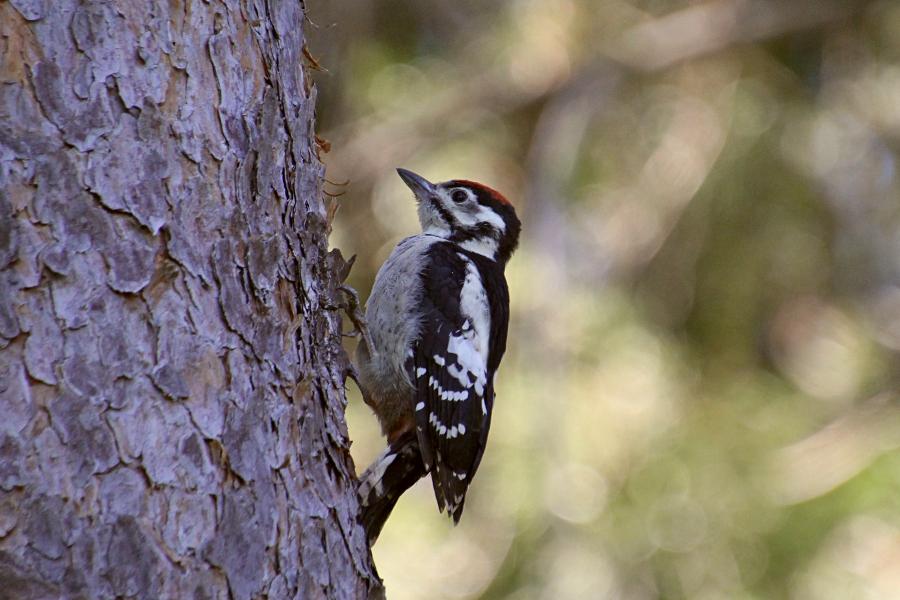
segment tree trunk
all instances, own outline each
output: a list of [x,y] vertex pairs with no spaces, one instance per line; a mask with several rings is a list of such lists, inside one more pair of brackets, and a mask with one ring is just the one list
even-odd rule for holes
[[317,158],[313,129],[314,89],[303,69],[303,5],[295,0],[233,0],[221,2],[80,2],[76,0],[0,0],[0,598],[358,598],[382,593],[357,516],[354,472],[343,414],[348,360],[341,347],[338,286],[346,268],[338,253],[327,253],[328,216],[321,195],[323,168]]

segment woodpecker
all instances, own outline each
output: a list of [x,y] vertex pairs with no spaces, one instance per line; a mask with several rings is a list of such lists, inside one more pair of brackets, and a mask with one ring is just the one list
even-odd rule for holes
[[462,514],[466,493],[485,451],[494,400],[494,378],[506,348],[510,298],[503,270],[517,246],[521,225],[514,208],[503,195],[488,186],[464,179],[435,184],[404,168],[396,171],[415,196],[422,232],[402,240],[379,270],[364,313],[372,346],[360,344],[357,351],[359,378],[365,402],[374,410],[389,445],[360,478],[359,491],[362,521],[370,543],[374,543],[401,493],[430,472],[438,508],[457,524]]

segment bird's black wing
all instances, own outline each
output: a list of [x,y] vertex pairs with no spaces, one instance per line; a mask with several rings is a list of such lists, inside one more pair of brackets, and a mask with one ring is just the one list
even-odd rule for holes
[[473,476],[480,463],[486,445],[495,396],[494,384],[496,373],[505,352],[508,334],[509,312],[509,292],[503,268],[494,261],[476,253],[466,253],[477,267],[489,301],[490,319],[490,335],[487,366],[487,384],[485,393],[486,419],[481,431],[481,440],[471,470]]
[[[456,522],[461,515],[467,488],[478,466],[486,444],[493,398],[493,375],[505,347],[508,297],[501,268],[488,259],[462,251],[454,244],[441,242],[430,246],[422,276],[422,292],[423,320],[408,363],[409,375],[415,386],[414,411],[420,449],[426,469],[431,471],[436,498],[440,509],[446,508]],[[491,297],[499,291],[490,288],[496,285],[497,273],[502,284],[499,298]],[[484,311],[470,310],[483,301]],[[503,305],[502,311],[495,310],[494,304]]]

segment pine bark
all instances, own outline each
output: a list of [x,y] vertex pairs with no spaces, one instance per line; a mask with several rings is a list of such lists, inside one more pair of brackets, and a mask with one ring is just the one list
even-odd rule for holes
[[0,0],[0,598],[361,598],[382,594],[357,515],[354,471],[344,419],[344,384],[350,363],[341,347],[339,286],[347,268],[339,253],[326,251],[329,219],[321,191],[323,168],[317,157],[313,125],[315,91],[304,69],[303,5],[295,0],[112,2],[65,0]]

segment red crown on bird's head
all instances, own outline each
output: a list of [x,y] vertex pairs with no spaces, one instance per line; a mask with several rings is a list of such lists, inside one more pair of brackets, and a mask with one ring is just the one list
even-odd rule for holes
[[460,179],[461,180],[453,180],[450,184],[467,187],[480,190],[487,196],[493,200],[503,205],[512,206],[511,202],[500,192],[488,186],[478,182]]

